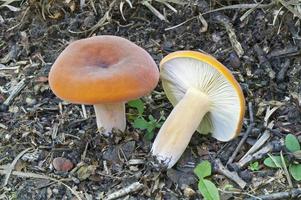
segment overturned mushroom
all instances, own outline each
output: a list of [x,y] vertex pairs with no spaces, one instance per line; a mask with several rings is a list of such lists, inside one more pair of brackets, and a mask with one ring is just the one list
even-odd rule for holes
[[152,153],[159,160],[166,164],[169,169],[175,164],[182,154],[187,146],[195,130],[203,134],[212,133],[213,137],[221,141],[228,141],[237,136],[241,129],[245,108],[245,102],[242,90],[230,71],[213,57],[199,52],[191,51],[179,51],[170,54],[163,59],[160,64],[162,84],[167,97],[174,106],[174,108],[162,126],[152,146]]
[[115,36],[96,36],[85,39],[82,39],[71,43],[58,57],[52,67],[49,74],[49,83],[52,90],[56,95],[62,99],[73,103],[94,105],[96,116],[97,125],[100,130],[101,126],[105,129],[104,134],[108,136],[114,127],[124,132],[126,127],[125,106],[126,101],[138,98],[148,93],[154,89],[158,82],[159,78],[159,71],[153,59],[145,50],[126,39]]

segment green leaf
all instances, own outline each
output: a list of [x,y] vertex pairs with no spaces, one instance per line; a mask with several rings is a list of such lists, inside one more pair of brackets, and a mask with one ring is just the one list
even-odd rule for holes
[[218,190],[214,183],[213,183],[210,181],[202,178],[199,180],[198,187],[199,190],[203,196],[205,200],[220,200],[220,198]]
[[200,179],[211,175],[211,164],[210,162],[206,160],[207,161],[203,161],[195,167],[194,172],[198,177]]
[[157,120],[151,115],[149,115],[148,118],[150,122],[157,122]]
[[256,162],[251,163],[248,168],[253,171],[258,171],[259,169],[259,164],[256,160]]
[[141,129],[139,130],[144,130],[148,128],[149,127],[149,123],[143,118],[142,117],[140,118],[136,118],[134,121],[133,127],[136,128]]
[[287,149],[291,152],[294,152],[300,150],[300,145],[298,140],[297,137],[291,134],[288,134],[285,139],[285,145]]
[[268,167],[273,168],[282,168],[282,164],[281,157],[279,156],[273,156],[269,155],[269,157],[264,160],[264,164]]
[[149,124],[149,126],[147,128],[147,132],[149,133],[154,132],[152,131],[156,128],[151,124]]
[[152,140],[154,136],[154,132],[150,131],[152,132],[148,132],[148,130],[144,136],[146,140],[151,141]]
[[294,179],[297,181],[301,181],[301,164],[291,164],[289,167],[289,171]]
[[130,101],[129,100],[128,104],[130,107],[135,108],[138,110],[139,115],[142,115],[144,111],[144,104],[142,100],[141,99],[138,99]]

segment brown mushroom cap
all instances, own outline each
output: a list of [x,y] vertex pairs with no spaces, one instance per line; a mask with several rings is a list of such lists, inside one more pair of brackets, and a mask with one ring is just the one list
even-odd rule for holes
[[54,63],[49,74],[49,83],[53,92],[60,98],[73,103],[86,104],[93,104],[119,102],[138,98],[148,93],[156,87],[159,79],[159,71],[157,66],[153,59],[145,50],[126,39],[115,36],[95,36],[86,39],[82,39],[71,43],[59,56]]

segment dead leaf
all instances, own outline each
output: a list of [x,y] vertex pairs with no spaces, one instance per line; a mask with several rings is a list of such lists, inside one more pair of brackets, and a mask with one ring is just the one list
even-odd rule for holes
[[82,166],[77,170],[76,175],[77,173],[77,178],[81,180],[84,180],[88,178],[92,175],[95,174],[95,171],[97,167],[96,165],[84,165]]

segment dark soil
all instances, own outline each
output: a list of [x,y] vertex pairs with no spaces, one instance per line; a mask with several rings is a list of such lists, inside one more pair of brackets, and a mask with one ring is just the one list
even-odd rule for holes
[[[268,109],[279,107],[269,118],[267,123],[273,121],[274,125],[271,130],[272,136],[268,142],[279,140],[289,133],[296,135],[300,141],[301,131],[301,49],[300,20],[283,6],[277,17],[276,12],[281,8],[281,4],[274,4],[267,7],[254,9],[242,22],[240,18],[248,9],[237,8],[222,10],[202,15],[208,24],[208,30],[204,29],[198,15],[207,11],[239,3],[239,1],[214,1],[209,4],[201,0],[184,5],[171,4],[178,12],[174,12],[159,2],[152,2],[153,6],[163,13],[168,21],[162,21],[139,1],[132,1],[133,9],[124,1],[122,16],[120,10],[121,1],[87,1],[82,6],[76,1],[43,1],[29,0],[10,3],[18,10],[13,11],[6,7],[0,7],[0,170],[12,162],[25,149],[32,148],[19,159],[14,169],[21,172],[45,175],[62,181],[80,194],[82,199],[102,199],[111,193],[138,181],[143,184],[143,189],[128,195],[128,199],[202,199],[197,187],[197,178],[193,173],[193,168],[201,161],[206,159],[212,161],[219,158],[225,165],[241,138],[241,136],[225,144],[210,137],[195,134],[189,146],[176,166],[169,170],[159,169],[157,163],[149,154],[152,142],[144,138],[145,132],[133,128],[130,115],[135,114],[136,110],[127,106],[128,126],[125,133],[115,133],[113,138],[105,138],[98,133],[92,106],[85,106],[88,118],[85,118],[81,105],[70,104],[57,98],[49,88],[47,77],[52,64],[63,49],[72,41],[94,35],[117,35],[126,38],[147,50],[158,64],[163,57],[171,52],[187,49],[203,51],[212,55],[229,68],[242,86],[247,104],[252,102],[255,127],[235,159],[239,160],[266,129],[264,118]],[[221,199],[243,199],[254,195],[258,195],[289,190],[283,171],[267,169],[263,164],[263,160],[259,160],[260,170],[256,172],[251,171],[246,165],[244,169],[236,169],[244,180],[248,182],[247,187],[243,190],[224,176],[215,173],[211,178],[221,190]],[[12,174],[9,178],[7,185],[1,189],[1,199],[77,199],[72,192],[63,185],[48,178],[23,177]],[[154,92],[142,99],[146,107],[145,116],[151,115],[159,120],[161,111],[166,118],[172,109],[159,83]],[[53,169],[52,162],[55,157],[63,157],[69,159],[76,167],[67,173]],[[240,57],[231,43],[226,29],[227,25],[232,26],[244,52]],[[23,86],[14,99],[7,103],[7,99],[18,84]],[[251,123],[247,107],[242,134]],[[225,192],[225,188],[230,184],[237,189]],[[300,182],[293,181],[293,187],[300,187]],[[173,27],[187,20],[182,26]],[[268,0],[261,4],[270,4]],[[174,27],[168,31],[164,29]]]

